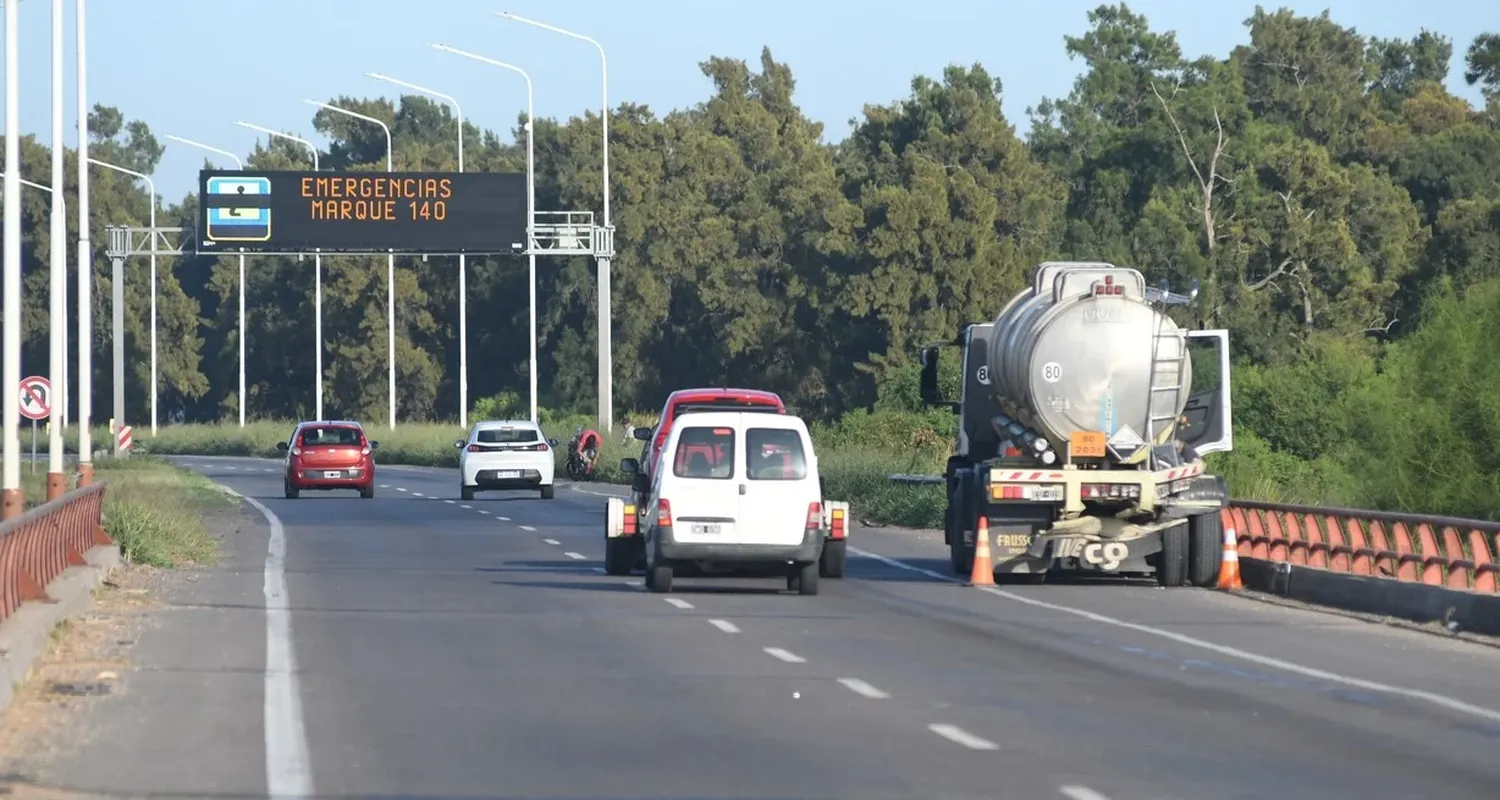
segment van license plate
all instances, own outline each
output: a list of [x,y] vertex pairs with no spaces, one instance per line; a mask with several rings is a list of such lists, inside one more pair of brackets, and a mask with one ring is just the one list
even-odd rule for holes
[[519,478],[521,473],[517,470],[502,470],[497,472],[497,478],[502,479],[515,478]]
[[695,535],[715,535],[721,533],[722,528],[720,524],[712,523],[708,524],[702,523],[696,523],[692,525],[691,532]]

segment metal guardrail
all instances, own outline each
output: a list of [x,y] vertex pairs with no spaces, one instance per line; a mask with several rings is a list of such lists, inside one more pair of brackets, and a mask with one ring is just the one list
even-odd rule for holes
[[19,517],[0,523],[0,620],[5,620],[26,602],[47,600],[45,587],[68,567],[85,564],[84,554],[95,546],[113,544],[101,525],[106,486],[106,482],[98,482],[68,492],[56,499],[31,509]]
[[[1329,570],[1334,572],[1386,578],[1460,590],[1500,595],[1500,522],[1431,515],[1235,500],[1222,513],[1223,525],[1236,531],[1240,556]],[[889,475],[891,482],[906,485],[943,485],[944,477],[928,475]]]

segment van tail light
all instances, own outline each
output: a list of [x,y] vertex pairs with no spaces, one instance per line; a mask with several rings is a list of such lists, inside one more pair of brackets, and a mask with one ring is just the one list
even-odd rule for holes
[[808,507],[805,527],[809,529],[817,529],[822,527],[822,517],[821,504],[818,502],[811,502]]
[[830,517],[830,538],[840,540],[846,538],[846,526],[845,513],[842,507],[836,507],[831,510]]
[[673,523],[670,503],[666,498],[658,499],[657,526],[662,528],[671,527]]

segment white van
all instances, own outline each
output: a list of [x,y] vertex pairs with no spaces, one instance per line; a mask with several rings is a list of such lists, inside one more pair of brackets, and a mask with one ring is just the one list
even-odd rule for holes
[[[686,409],[672,426],[639,516],[647,587],[658,593],[670,593],[675,567],[693,564],[708,573],[717,569],[743,567],[783,567],[788,589],[807,595],[818,594],[821,555],[829,538],[829,510],[824,509],[817,459],[805,421],[774,409],[725,411],[706,407]],[[622,501],[611,500],[607,546],[628,544],[613,529],[633,528],[634,509],[613,508]],[[838,538],[841,545],[847,508],[837,503]],[[632,458],[621,463],[622,472],[639,474],[639,464]]]

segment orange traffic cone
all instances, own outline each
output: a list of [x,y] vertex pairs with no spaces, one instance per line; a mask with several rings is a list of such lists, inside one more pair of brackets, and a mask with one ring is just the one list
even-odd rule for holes
[[1237,547],[1237,533],[1234,528],[1227,528],[1224,535],[1223,552],[1220,570],[1216,589],[1225,590],[1240,590],[1245,588],[1240,575]]
[[995,585],[988,520],[984,515],[978,519],[975,537],[975,551],[969,584],[975,586],[991,586]]

